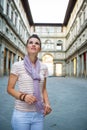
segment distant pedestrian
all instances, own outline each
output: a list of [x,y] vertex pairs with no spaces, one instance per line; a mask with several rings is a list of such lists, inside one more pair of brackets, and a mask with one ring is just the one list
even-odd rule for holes
[[[38,35],[34,34],[32,35],[31,35],[27,41],[26,47],[27,51],[27,54],[22,61],[15,62],[12,66],[11,72],[9,77],[7,90],[9,94],[16,98],[14,111],[12,117],[12,124],[13,130],[43,130],[43,126],[44,116],[50,113],[51,111],[51,107],[49,101],[47,92],[46,87],[46,79],[48,72],[48,70],[45,64],[40,61],[39,60],[37,56],[41,49],[41,41]],[[15,89],[15,86],[18,81],[18,89]]]

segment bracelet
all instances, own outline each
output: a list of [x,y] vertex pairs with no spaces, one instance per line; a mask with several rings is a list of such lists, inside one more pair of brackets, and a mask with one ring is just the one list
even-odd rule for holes
[[24,102],[25,100],[25,98],[27,94],[24,94],[23,99]]
[[20,100],[23,101],[24,101],[27,94],[21,93],[19,97]]
[[24,97],[24,93],[21,93],[19,97],[20,100],[23,101],[23,98],[21,97]]

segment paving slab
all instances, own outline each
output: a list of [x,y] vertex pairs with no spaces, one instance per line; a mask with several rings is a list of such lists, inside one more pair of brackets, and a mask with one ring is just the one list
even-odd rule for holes
[[[49,77],[47,80],[47,88],[50,101],[52,108],[52,113],[46,116],[45,119],[44,126],[44,130],[87,130],[87,79],[76,78],[62,77]],[[11,125],[11,119],[12,113],[14,106],[14,98],[9,95],[8,94],[6,88],[7,90],[7,87],[8,77],[4,76],[6,77],[0,77],[0,130],[12,130]]]

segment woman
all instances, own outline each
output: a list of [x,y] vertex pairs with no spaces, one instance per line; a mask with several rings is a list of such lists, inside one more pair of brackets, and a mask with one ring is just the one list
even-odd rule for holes
[[[44,116],[50,113],[51,112],[51,108],[50,105],[46,88],[46,79],[48,71],[47,72],[47,67],[41,62],[39,60],[37,57],[37,56],[41,49],[41,41],[39,37],[35,34],[31,35],[27,41],[26,47],[27,51],[27,55],[25,56],[23,61],[16,62],[13,64],[9,78],[7,90],[8,93],[12,95],[16,99],[15,106],[12,118],[12,124],[13,130],[43,130],[43,124]],[[18,90],[15,89],[15,85],[17,81],[18,83]]]

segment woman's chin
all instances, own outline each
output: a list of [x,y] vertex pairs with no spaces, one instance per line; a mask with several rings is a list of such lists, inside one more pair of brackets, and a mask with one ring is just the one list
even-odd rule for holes
[[33,51],[31,52],[29,52],[29,54],[34,55],[34,54],[37,55],[37,52]]

